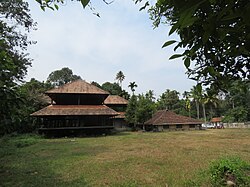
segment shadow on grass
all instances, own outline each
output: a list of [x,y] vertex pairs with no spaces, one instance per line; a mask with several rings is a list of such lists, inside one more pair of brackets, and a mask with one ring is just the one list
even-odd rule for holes
[[1,166],[0,171],[0,176],[1,186],[12,187],[16,186],[21,187],[32,187],[30,186],[42,187],[49,186],[47,187],[57,186],[64,187],[71,186],[88,187],[90,186],[87,182],[82,176],[76,179],[68,181],[67,180],[63,180],[59,175],[53,172],[47,168],[42,168],[30,167],[28,170],[27,168],[9,167]]
[[[99,146],[94,146],[91,148],[87,145],[78,150],[79,145],[75,145],[74,142],[61,140],[53,142],[49,142],[46,140],[36,135],[19,135],[17,136],[7,136],[0,138],[0,186],[13,187],[13,186],[24,187],[35,186],[39,187],[50,186],[90,186],[82,175],[80,175],[76,178],[66,178],[62,175],[60,175],[60,171],[64,168],[65,164],[70,163],[70,159],[74,159],[79,157],[87,157],[98,154],[107,149]],[[68,172],[74,172],[73,170]]]

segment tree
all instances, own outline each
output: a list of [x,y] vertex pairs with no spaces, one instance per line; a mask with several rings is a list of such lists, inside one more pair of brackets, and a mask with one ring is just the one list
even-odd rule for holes
[[107,91],[112,95],[118,95],[120,96],[122,94],[122,90],[120,86],[118,85],[120,84],[114,83],[106,82],[102,84],[101,88],[106,91]]
[[[36,0],[40,5],[43,11],[44,10],[46,9],[44,8],[49,8],[53,10],[56,9],[58,10],[59,6],[57,6],[61,3],[62,4],[67,0]],[[78,0],[76,1],[80,1],[80,2],[84,8],[88,5],[90,6],[89,3],[90,5],[90,0]],[[104,3],[109,4],[111,4],[105,0],[103,0]],[[98,13],[97,17],[99,15]],[[92,6],[91,8],[93,9]]]
[[131,98],[129,100],[125,115],[125,118],[128,123],[134,125],[135,128],[137,122],[136,118],[137,102],[137,96],[133,94]]
[[139,94],[137,103],[137,107],[135,112],[136,118],[136,123],[144,124],[144,122],[151,118],[153,114],[156,110],[156,108],[154,100],[154,95],[152,90],[149,90],[145,95],[143,94]]
[[200,104],[202,97],[202,90],[201,86],[197,85],[198,86],[193,86],[193,89],[192,87],[190,94],[191,92],[191,98],[192,96],[193,100],[195,103],[197,113],[197,117],[199,120],[200,116]]
[[50,104],[51,101],[49,97],[44,95],[44,92],[54,87],[50,83],[46,82],[41,82],[33,78],[28,82],[26,82],[18,87],[18,92],[19,92],[22,99],[22,103],[20,109],[18,110],[20,119],[18,124],[17,125],[16,130],[23,133],[32,132],[37,129],[36,128],[36,118],[30,116],[30,114],[36,111],[41,109],[46,106]]
[[21,96],[17,90],[18,84],[23,81],[24,76],[26,75],[28,66],[31,64],[31,59],[29,59],[27,53],[26,55],[27,46],[34,42],[28,40],[28,34],[33,28],[34,30],[35,25],[29,13],[28,3],[24,2],[21,0],[16,0],[14,1],[0,1],[0,78],[0,122],[0,134],[8,133],[15,130],[15,125],[20,119],[18,110],[21,106],[22,102]]
[[191,95],[190,97],[190,92],[184,91],[183,96],[183,97],[185,100],[185,106],[186,110],[188,110],[189,117],[191,117],[191,104],[190,99]]
[[133,94],[134,96],[135,89],[137,86],[138,85],[134,82],[129,82],[131,83],[127,86],[130,87]]
[[126,90],[122,90],[121,94],[118,96],[120,96],[128,100],[130,99],[130,95]]
[[[189,0],[185,1],[181,0],[158,0],[156,4],[150,9],[151,19],[153,19],[156,27],[161,23],[166,23],[171,25],[170,35],[175,32],[180,36],[180,41],[169,41],[164,44],[163,47],[176,43],[175,50],[179,48],[185,49],[183,53],[174,55],[169,59],[173,59],[179,57],[183,57],[184,63],[187,68],[189,77],[205,85],[210,85],[216,89],[227,89],[229,84],[228,83],[236,79],[250,79],[250,27],[249,16],[250,4],[249,0],[230,1],[210,0]],[[192,62],[194,65],[190,66]]]
[[122,82],[125,78],[125,76],[122,71],[119,71],[116,75],[116,79],[119,83],[121,88],[122,88]]
[[47,81],[51,83],[52,85],[56,86],[60,86],[73,81],[81,79],[81,77],[77,75],[74,75],[72,70],[67,67],[65,67],[60,70],[56,70],[49,74],[48,79],[47,77]]
[[226,104],[224,107],[226,108],[225,113],[225,118],[224,120],[228,122],[237,122],[246,121],[250,120],[250,83],[247,81],[236,81],[232,83],[230,88],[229,89],[228,93],[226,93],[225,100]]
[[204,95],[204,104],[208,105],[210,109],[209,114],[210,118],[215,117],[216,115],[214,109],[216,109],[219,105],[219,99],[217,98],[217,94],[216,94],[212,92],[211,93],[209,89],[207,89],[207,91]]
[[177,108],[176,105],[178,104],[179,100],[179,92],[178,92],[175,90],[171,90],[167,89],[164,93],[163,92],[161,96],[160,94],[160,97],[157,101],[157,108],[161,110],[164,109],[166,109],[173,110]]
[[98,82],[92,81],[91,84],[99,88],[102,88],[100,84]]

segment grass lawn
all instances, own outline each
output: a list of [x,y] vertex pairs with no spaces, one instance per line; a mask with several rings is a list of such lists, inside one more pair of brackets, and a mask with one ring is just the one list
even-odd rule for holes
[[[75,138],[46,139],[32,135],[25,135],[13,137],[4,137],[0,139],[0,186],[21,186],[25,187],[34,186],[48,187],[55,186],[100,186],[125,187],[126,186],[165,187],[167,183],[169,187],[179,186],[183,186],[190,180],[196,179],[199,175],[200,171],[207,169],[211,161],[226,156],[237,156],[250,163],[250,129],[214,129],[216,130],[196,131],[184,131],[174,132],[152,133],[129,132],[105,137]],[[208,176],[202,176],[203,186],[209,186],[208,180]]]

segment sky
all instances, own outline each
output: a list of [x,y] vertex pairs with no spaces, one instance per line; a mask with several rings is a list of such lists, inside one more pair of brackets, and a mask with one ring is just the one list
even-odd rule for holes
[[181,59],[169,60],[169,57],[175,53],[173,50],[174,45],[166,48],[160,48],[164,43],[171,39],[179,40],[176,35],[172,36],[168,36],[169,26],[163,24],[158,28],[154,29],[152,25],[152,21],[146,11],[139,11],[140,6],[134,4],[133,0],[115,0],[112,4],[107,5],[101,1],[93,1],[92,5],[100,15],[100,18],[94,15],[90,8],[84,9],[80,3],[76,1],[66,0],[66,4],[59,6],[59,10],[53,11],[49,9],[42,11],[35,0],[26,0],[30,3],[31,16],[37,23],[37,30],[30,33],[30,38],[38,43],[27,48],[30,56],[33,60],[32,67],[28,69],[27,81],[34,78],[40,81],[46,81],[47,77],[52,71],[59,70],[65,67],[72,69],[73,73],[80,76],[88,82],[96,81],[100,84],[107,82],[115,82],[116,74],[120,71],[124,72],[125,78],[121,87],[131,93],[131,89],[128,86],[130,82],[135,82],[139,86],[135,89],[137,94],[153,90],[157,97],[168,89],[175,90],[182,93],[191,89],[195,82],[188,79],[184,65]]

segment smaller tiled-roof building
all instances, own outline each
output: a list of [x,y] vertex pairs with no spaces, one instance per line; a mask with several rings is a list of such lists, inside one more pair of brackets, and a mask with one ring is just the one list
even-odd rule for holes
[[124,99],[124,98],[117,95],[110,95],[105,99],[104,104],[111,108],[117,112],[118,112],[118,115],[114,117],[113,121],[115,128],[126,128],[127,126],[127,122],[125,120],[125,111],[128,104],[128,100]]
[[210,120],[211,124],[215,127],[213,128],[221,128],[223,125],[222,121],[222,117],[215,117]]
[[154,114],[152,118],[145,122],[145,129],[148,130],[154,130],[158,131],[169,130],[191,130],[200,129],[202,122],[201,120],[198,120],[190,117],[179,115],[171,111],[167,110],[159,110]]

